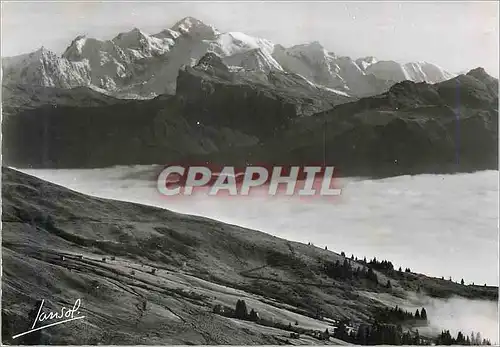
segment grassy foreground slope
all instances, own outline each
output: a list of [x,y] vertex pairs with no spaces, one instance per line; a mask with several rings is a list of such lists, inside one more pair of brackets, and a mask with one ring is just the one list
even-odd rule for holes
[[[239,299],[244,299],[248,307],[256,310],[260,317],[286,325],[290,323],[305,329],[323,331],[330,326],[327,318],[336,320],[346,318],[356,322],[371,322],[375,308],[383,304],[371,295],[377,292],[404,299],[408,291],[422,290],[436,296],[458,295],[494,299],[498,297],[497,288],[465,286],[417,274],[394,271],[375,272],[379,285],[368,278],[344,279],[333,277],[324,267],[330,263],[347,261],[352,268],[365,268],[364,264],[346,259],[338,254],[309,245],[288,241],[260,232],[199,217],[179,214],[153,207],[90,197],[7,168],[2,168],[2,255],[3,259],[2,298],[2,339],[4,343],[20,343],[11,336],[28,330],[32,323],[28,316],[37,300],[45,299],[46,309],[59,309],[63,306],[72,306],[75,300],[80,298],[85,319],[44,329],[41,343],[57,344],[316,344],[325,342],[303,334],[297,339],[290,339],[290,332],[276,327],[268,327],[215,314],[212,309],[218,304],[233,307]],[[340,340],[330,338],[329,343],[342,344]],[[391,288],[385,288],[387,280],[391,281]]]

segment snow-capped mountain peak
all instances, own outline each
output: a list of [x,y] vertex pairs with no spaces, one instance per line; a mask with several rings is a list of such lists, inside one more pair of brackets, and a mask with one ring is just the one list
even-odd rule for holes
[[297,57],[304,57],[313,62],[319,63],[324,61],[328,57],[333,57],[317,40],[312,42],[293,46],[287,50],[288,54],[293,55]]
[[150,35],[136,28],[126,33],[121,33],[114,38],[112,42],[123,50],[129,50],[132,54],[138,58],[143,58],[140,53],[147,56],[154,55],[161,55],[169,51],[170,47],[174,44],[174,39],[165,37],[161,38]]
[[218,35],[216,40],[216,44],[220,49],[222,54],[228,56],[236,53],[240,53],[259,48],[264,52],[271,55],[274,49],[274,45],[271,41],[264,39],[250,36],[244,33],[240,32],[228,32]]
[[87,40],[87,36],[85,35],[79,35],[74,39],[72,43],[67,49],[67,50],[74,47],[75,53],[79,55],[80,55],[84,52],[82,50]]
[[207,39],[212,39],[219,34],[218,30],[212,25],[208,25],[197,19],[192,17],[185,17],[172,26],[171,30],[178,32],[183,35],[189,35],[194,36],[203,37]]
[[138,41],[143,40],[147,37],[147,34],[146,34],[139,29],[137,28],[133,28],[133,29],[127,32],[123,32],[118,34],[116,37],[111,40],[124,48],[127,48],[132,47],[137,44]]
[[255,48],[240,53],[236,53],[232,55],[225,58],[224,60],[228,65],[232,66],[243,67],[248,70],[254,70],[266,72],[275,71],[283,71],[283,69],[279,63],[272,57],[272,55],[265,51],[261,48]]
[[368,56],[368,57],[360,58],[356,59],[356,63],[364,72],[367,68],[367,67],[375,63],[377,63],[377,59],[376,58],[372,56]]
[[367,74],[371,74],[381,79],[397,82],[408,80],[419,82],[437,83],[454,77],[454,75],[445,71],[436,65],[425,62],[417,62],[402,64],[400,64],[394,61],[378,61],[369,65],[364,69]]

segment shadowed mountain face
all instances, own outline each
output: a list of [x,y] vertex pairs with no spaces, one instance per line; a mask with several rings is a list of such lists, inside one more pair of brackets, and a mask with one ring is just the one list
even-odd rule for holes
[[144,164],[182,159],[189,154],[201,154],[222,150],[230,146],[255,144],[255,138],[229,128],[220,127],[200,126],[195,123],[189,123],[182,114],[181,105],[174,97],[166,96],[150,100],[126,102],[107,106],[93,107],[79,107],[46,105],[33,110],[23,110],[19,114],[6,116],[3,121],[3,146],[4,162],[14,166],[27,167],[103,167],[113,165]]
[[293,119],[303,116],[308,116],[339,104],[354,100],[346,94],[332,89],[319,88],[298,75],[281,71],[263,72],[230,69],[215,53],[208,53],[193,67],[186,67],[178,73],[176,96],[184,104],[183,113],[186,117],[210,125],[222,125],[255,135],[261,138],[267,138],[275,135],[288,126]]
[[62,106],[84,106],[82,107],[102,106],[120,103],[125,101],[108,96],[86,87],[79,87],[72,89],[66,89],[49,87],[45,87],[34,85],[8,84],[2,84],[2,110],[4,114],[8,114],[17,113],[21,110],[28,109],[33,109],[41,106],[50,104]]
[[[286,328],[290,322],[307,331],[322,331],[331,326],[319,317],[335,319],[349,318],[358,323],[370,321],[377,307],[404,305],[409,300],[406,295],[418,289],[435,297],[459,296],[497,300],[498,287],[468,286],[409,272],[374,270],[371,277],[353,277],[349,280],[325,270],[338,260],[348,269],[357,269],[363,274],[369,265],[314,246],[287,241],[256,231],[203,218],[179,214],[153,207],[87,196],[10,169],[2,168],[2,259],[3,263],[2,339],[9,344],[25,343],[25,340],[12,340],[12,336],[28,330],[32,323],[30,314],[39,299],[45,299],[45,310],[60,310],[62,306],[71,307],[76,299],[81,299],[80,315],[86,315],[85,319],[45,329],[35,344],[285,344],[290,335]],[[213,314],[214,305],[234,306],[239,299],[245,299],[249,308],[255,309],[263,320],[281,323],[272,327]],[[319,344],[319,340],[304,332],[296,344]],[[332,337],[330,343],[343,343]],[[390,289],[385,285],[389,279],[391,283]]]
[[[498,168],[498,81],[479,69],[435,85],[405,81],[394,85],[384,94],[348,102],[349,98],[340,93],[310,85],[299,76],[284,72],[256,73],[230,68],[216,54],[208,53],[193,67],[186,67],[179,73],[176,96],[161,96],[151,100],[119,100],[110,98],[76,89],[67,90],[53,99],[41,100],[42,106],[26,108],[8,104],[16,97],[6,99],[8,111],[3,120],[3,154],[5,164],[21,167],[60,168],[144,164],[163,164],[179,161],[211,162],[239,166],[249,163],[288,164],[324,163],[336,166],[342,175],[381,176],[421,173],[459,172]],[[85,100],[86,107],[76,107],[80,100]]]
[[324,163],[336,166],[342,175],[389,176],[405,174],[459,172],[498,168],[498,81],[485,73],[481,68],[435,85],[406,81],[396,84],[383,94],[336,106],[330,110],[307,117],[296,118],[277,136],[251,148],[215,155],[212,159],[221,163],[268,163],[291,164]]

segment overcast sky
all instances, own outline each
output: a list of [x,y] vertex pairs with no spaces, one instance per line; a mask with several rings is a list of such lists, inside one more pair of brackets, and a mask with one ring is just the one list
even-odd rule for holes
[[137,27],[149,33],[155,33],[170,26],[183,17],[192,16],[213,25],[221,31],[240,31],[253,35],[264,37],[286,46],[318,40],[328,50],[340,55],[346,55],[356,58],[370,55],[382,59],[396,60],[401,62],[418,61],[429,61],[453,72],[461,72],[481,65],[490,73],[498,77],[499,66],[498,44],[499,40],[498,15],[498,2],[398,2],[359,2],[302,2],[245,3],[229,2],[182,3],[151,2],[103,3],[91,2],[43,3],[11,2],[2,4],[2,56],[9,56],[28,52],[43,46],[60,54],[77,35],[84,34],[101,39],[110,39],[118,33]]

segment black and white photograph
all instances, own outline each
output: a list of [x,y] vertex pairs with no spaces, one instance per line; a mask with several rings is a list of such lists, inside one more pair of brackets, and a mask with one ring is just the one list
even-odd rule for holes
[[499,345],[499,88],[499,1],[1,1],[1,161],[1,345],[9,345],[461,345]]

